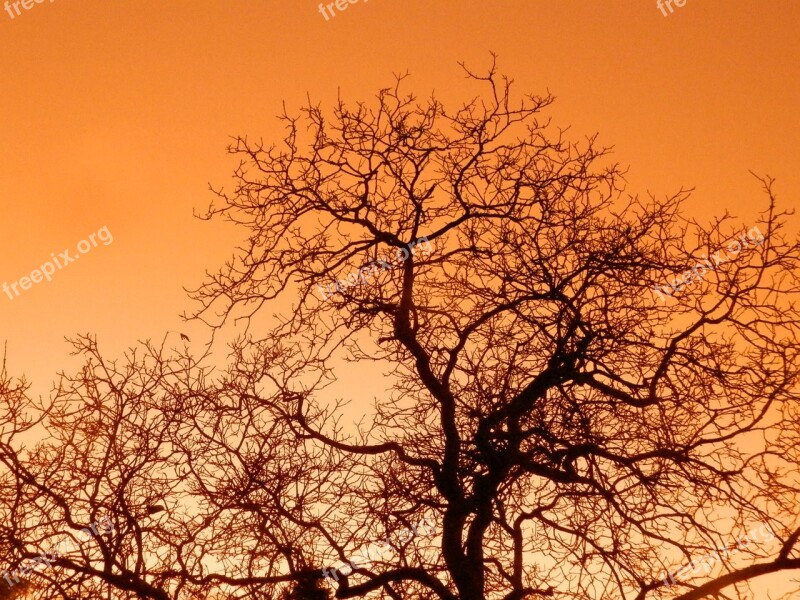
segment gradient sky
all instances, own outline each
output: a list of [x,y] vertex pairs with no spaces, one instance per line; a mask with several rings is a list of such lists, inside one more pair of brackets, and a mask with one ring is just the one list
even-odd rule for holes
[[36,392],[47,393],[56,371],[74,366],[63,337],[81,332],[96,333],[111,355],[142,338],[160,339],[167,330],[186,331],[202,339],[202,331],[178,319],[188,305],[183,286],[193,287],[227,258],[244,232],[192,218],[213,199],[206,186],[227,184],[235,162],[223,152],[232,134],[276,140],[282,131],[274,118],[284,102],[291,111],[310,97],[329,105],[340,90],[345,99],[365,99],[392,82],[393,72],[411,71],[410,88],[423,98],[433,89],[450,106],[476,93],[456,64],[462,60],[477,70],[489,65],[489,51],[498,53],[500,69],[515,78],[518,92],[553,93],[559,99],[549,113],[577,139],[597,131],[629,172],[630,193],[672,194],[682,186],[697,188],[688,210],[703,221],[730,211],[747,226],[765,202],[748,170],[774,176],[783,207],[797,206],[800,86],[798,82],[800,5],[797,1],[690,0],[665,18],[652,1],[525,0],[478,1],[371,0],[357,3],[327,22],[312,0],[140,1],[59,0],[37,4],[14,19],[0,11],[0,141],[0,282],[13,282],[105,225],[115,239],[13,300],[0,293],[0,342],[7,340],[10,371],[32,378]]

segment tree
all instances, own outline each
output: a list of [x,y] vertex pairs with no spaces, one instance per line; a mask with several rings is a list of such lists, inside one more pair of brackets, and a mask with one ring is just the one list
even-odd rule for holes
[[[796,503],[800,421],[797,405],[799,243],[786,241],[771,178],[762,178],[768,207],[743,231],[727,213],[707,226],[682,216],[689,189],[663,199],[626,196],[622,171],[593,137],[573,144],[544,117],[553,97],[531,95],[515,101],[510,82],[491,67],[485,75],[464,70],[486,93],[451,112],[433,97],[423,103],[402,92],[402,75],[372,103],[337,103],[331,115],[310,104],[297,117],[284,112],[287,135],[279,147],[238,137],[229,150],[241,158],[232,192],[221,191],[205,216],[227,218],[248,230],[249,242],[224,269],[192,294],[200,306],[192,315],[221,331],[231,318],[245,320],[249,332],[233,343],[229,367],[220,374],[193,357],[147,344],[120,364],[104,359],[92,337],[75,340],[87,363],[80,375],[63,378],[47,412],[52,439],[29,461],[8,438],[2,454],[20,510],[39,510],[59,525],[70,506],[110,510],[120,530],[88,557],[62,562],[62,572],[122,597],[187,598],[216,594],[226,598],[316,597],[325,568],[333,596],[462,600],[677,598],[688,600],[741,593],[755,576],[800,568]],[[351,424],[341,401],[329,398],[326,388],[349,367],[345,360],[384,370],[387,390],[374,390],[374,412]],[[703,557],[760,522],[778,536],[771,547],[759,540],[716,556],[712,571],[675,575],[681,564]],[[45,479],[45,456],[67,468],[79,455],[92,464],[82,472],[83,488]],[[148,537],[135,506],[165,505]],[[290,313],[274,320],[265,313],[275,300],[295,299]],[[434,536],[413,531],[422,517],[438,525]],[[74,411],[82,402],[98,414],[91,419]],[[16,548],[33,534],[15,531]],[[738,236],[739,249],[719,255]]]
[[317,579],[303,579],[294,584],[292,588],[281,595],[281,600],[329,600],[330,596],[328,592],[323,586],[321,582]]

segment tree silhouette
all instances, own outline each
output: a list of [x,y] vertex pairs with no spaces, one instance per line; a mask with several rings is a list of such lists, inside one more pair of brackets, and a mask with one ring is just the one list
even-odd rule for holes
[[[688,189],[663,199],[625,195],[623,173],[593,136],[574,144],[545,117],[552,96],[513,97],[511,83],[492,67],[484,75],[464,70],[485,92],[452,112],[433,97],[424,102],[402,92],[404,75],[371,102],[337,103],[331,115],[311,104],[297,116],[283,113],[287,133],[280,147],[237,137],[229,151],[240,158],[231,192],[221,191],[205,217],[228,219],[248,231],[249,241],[225,268],[192,293],[199,307],[190,315],[221,331],[231,319],[244,320],[248,333],[232,343],[231,361],[223,372],[181,350],[146,343],[119,361],[107,360],[91,336],[73,341],[86,364],[78,375],[63,375],[54,395],[38,412],[50,437],[29,454],[19,448],[19,418],[9,412],[0,457],[7,470],[2,499],[13,515],[2,535],[17,558],[32,555],[40,538],[111,513],[115,534],[90,541],[43,576],[51,599],[78,588],[122,598],[288,598],[363,597],[465,600],[490,598],[621,599],[743,597],[753,577],[800,568],[796,516],[800,435],[798,407],[798,245],[781,233],[788,213],[777,210],[772,179],[762,178],[767,207],[755,221],[739,225],[727,213],[707,226],[682,215]],[[347,376],[354,363],[384,373],[385,388],[372,390],[372,411],[355,420],[329,386]],[[738,534],[765,522],[778,539],[749,543],[717,556],[715,568],[666,579],[666,574],[735,541]],[[742,233],[735,258],[717,266],[706,261]],[[690,272],[663,301],[652,287]],[[290,298],[291,312],[272,318],[266,310]],[[416,528],[422,518],[437,525],[433,536]]]
[[23,600],[30,597],[29,595],[31,588],[30,582],[20,578],[20,582],[15,584],[14,586],[8,586],[5,581],[0,582],[0,600]]
[[330,594],[318,579],[302,579],[293,585],[292,589],[285,592],[281,595],[280,600],[329,600]]

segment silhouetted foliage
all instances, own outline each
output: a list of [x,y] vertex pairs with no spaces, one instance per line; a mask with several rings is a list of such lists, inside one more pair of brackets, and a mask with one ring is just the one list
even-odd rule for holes
[[281,600],[329,600],[330,596],[329,592],[324,586],[320,580],[310,579],[305,579],[293,584],[292,589],[286,592],[281,595]]
[[17,583],[13,586],[8,586],[5,581],[0,581],[0,600],[23,600],[30,591],[31,588],[30,583],[24,580],[20,579],[20,583]]

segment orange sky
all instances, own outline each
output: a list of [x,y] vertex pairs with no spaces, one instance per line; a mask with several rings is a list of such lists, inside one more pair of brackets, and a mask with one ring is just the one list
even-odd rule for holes
[[410,87],[423,97],[433,89],[447,105],[475,94],[456,65],[461,59],[477,69],[487,66],[491,49],[499,55],[501,69],[515,78],[518,92],[551,92],[559,98],[551,112],[557,124],[570,125],[575,138],[598,131],[604,144],[615,145],[617,159],[629,168],[630,191],[666,194],[685,186],[698,189],[688,208],[703,220],[730,210],[745,224],[752,223],[763,199],[748,169],[774,176],[784,207],[797,205],[800,86],[798,82],[800,3],[789,0],[690,0],[665,18],[652,1],[527,0],[477,1],[372,0],[358,3],[326,22],[312,0],[121,1],[57,0],[38,4],[14,19],[0,11],[0,77],[2,93],[0,116],[0,282],[13,282],[105,225],[113,235],[113,244],[101,246],[12,301],[0,291],[0,342],[7,340],[11,372],[33,378],[36,392],[47,392],[56,370],[72,365],[63,336],[93,331],[112,355],[140,338],[160,338],[167,329],[198,332],[177,317],[188,305],[182,286],[194,286],[227,258],[241,233],[217,222],[207,223],[191,217],[212,199],[206,184],[226,184],[234,163],[224,152],[230,134],[276,139],[281,132],[275,118],[284,99],[291,110],[310,97],[329,103],[340,89],[346,99],[363,99],[392,82],[392,72],[411,71]]

